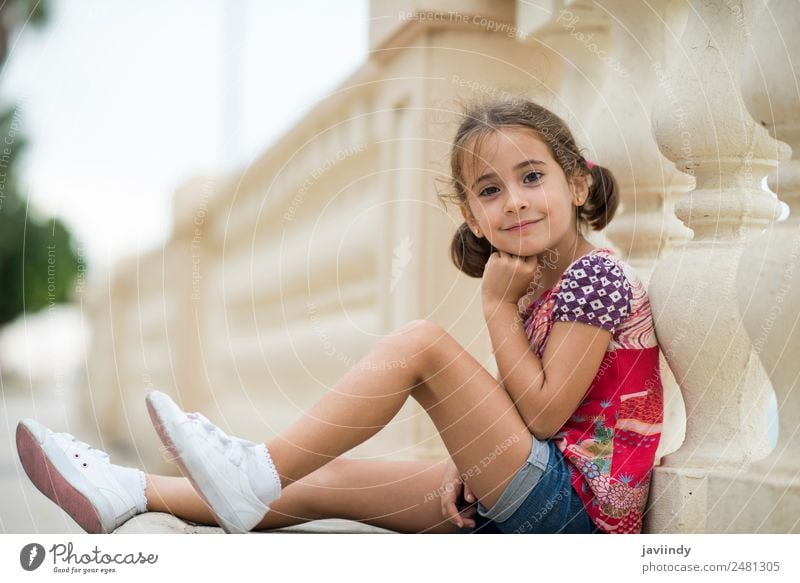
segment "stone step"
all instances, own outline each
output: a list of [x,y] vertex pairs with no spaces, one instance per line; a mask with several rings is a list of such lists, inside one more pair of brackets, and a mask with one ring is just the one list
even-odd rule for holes
[[[221,528],[191,523],[169,514],[156,512],[150,512],[136,516],[114,531],[114,534],[220,534],[224,532]],[[340,519],[325,519],[269,531],[256,531],[260,534],[282,533],[297,534],[392,534],[392,531],[358,522]]]

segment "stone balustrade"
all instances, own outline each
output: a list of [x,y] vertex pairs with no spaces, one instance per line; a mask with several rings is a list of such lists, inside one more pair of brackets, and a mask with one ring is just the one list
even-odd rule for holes
[[[444,212],[435,197],[448,173],[448,151],[462,101],[523,94],[559,112],[570,123],[590,157],[613,170],[621,186],[622,206],[615,221],[593,241],[614,247],[649,282],[667,396],[660,464],[655,471],[646,526],[648,532],[800,532],[800,436],[797,430],[800,287],[796,280],[800,240],[800,101],[798,0],[586,1],[372,0],[369,60],[249,166],[225,177],[197,177],[175,193],[173,233],[163,247],[121,262],[82,299],[92,321],[93,337],[83,402],[85,411],[112,444],[129,447],[150,471],[171,471],[143,410],[144,391],[154,385],[175,394],[187,409],[201,410],[228,430],[262,441],[287,427],[382,336],[411,319],[428,318],[444,326],[492,372],[496,371],[481,316],[478,281],[459,274],[449,261],[449,240],[462,219],[455,209]],[[408,403],[389,427],[347,455],[396,459],[445,457],[446,452],[432,424],[417,403]],[[769,402],[777,394],[779,435],[776,448],[767,439]],[[781,199],[790,206],[789,219],[780,221]],[[778,199],[761,185],[765,176]]]

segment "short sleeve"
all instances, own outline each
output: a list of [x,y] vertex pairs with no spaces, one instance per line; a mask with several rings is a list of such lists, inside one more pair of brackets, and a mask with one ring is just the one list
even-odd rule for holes
[[632,300],[631,287],[620,264],[599,255],[590,255],[582,258],[569,268],[556,295],[553,311],[555,321],[573,321],[601,327],[613,333],[631,312]]

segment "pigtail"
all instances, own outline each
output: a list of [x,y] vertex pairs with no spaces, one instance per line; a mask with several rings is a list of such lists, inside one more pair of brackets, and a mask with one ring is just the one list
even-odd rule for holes
[[468,276],[478,278],[482,277],[487,262],[495,249],[486,238],[477,237],[465,221],[458,228],[451,242],[451,258],[456,267]]
[[587,165],[585,169],[591,178],[587,200],[578,210],[578,218],[593,230],[598,231],[606,227],[614,216],[619,204],[619,191],[615,178],[609,169],[595,164]]

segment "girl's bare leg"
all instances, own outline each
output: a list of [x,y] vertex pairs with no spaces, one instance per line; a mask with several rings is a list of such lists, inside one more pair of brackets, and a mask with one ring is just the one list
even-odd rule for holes
[[[381,461],[338,458],[284,489],[281,497],[270,505],[270,510],[256,529],[261,530],[275,529],[298,524],[317,519],[340,518],[354,520],[399,532],[450,533],[454,526],[441,516],[439,490],[442,480],[444,467],[442,463],[419,461]],[[185,478],[147,475],[148,511],[167,512],[199,524],[215,524],[215,519],[204,502]]]
[[317,403],[283,434],[271,440],[267,445],[285,488],[300,480],[378,432],[394,417],[409,397],[413,397],[424,407],[436,426],[454,462],[479,500],[488,508],[494,503],[530,453],[532,437],[506,391],[460,344],[439,326],[428,321],[420,320],[411,323],[381,339],[359,363],[342,377]]

